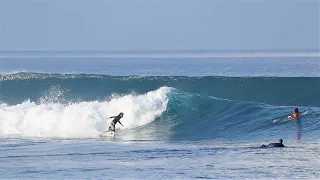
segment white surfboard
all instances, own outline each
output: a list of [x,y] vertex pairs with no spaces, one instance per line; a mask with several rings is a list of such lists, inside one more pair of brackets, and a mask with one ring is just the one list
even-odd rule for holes
[[[293,118],[290,116],[289,116],[285,118],[284,117],[283,121],[295,120],[295,118]],[[307,114],[308,112],[308,110],[305,111],[300,113],[299,112],[299,117],[297,118],[299,118]],[[272,123],[276,123],[281,121],[282,119],[277,119],[272,121],[274,122]]]
[[100,137],[114,137],[115,136],[115,132],[113,131],[107,131],[105,132],[100,134]]

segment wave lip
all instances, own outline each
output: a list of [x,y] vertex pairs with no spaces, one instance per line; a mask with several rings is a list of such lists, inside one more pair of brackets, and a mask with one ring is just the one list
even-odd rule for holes
[[[0,75],[0,101],[12,104],[17,104],[22,102],[27,99],[35,102],[46,92],[57,87],[69,94],[64,97],[68,101],[83,101],[102,100],[107,96],[114,93],[123,94],[134,92],[141,94],[163,87],[171,87],[185,92],[207,96],[213,96],[226,99],[258,102],[275,105],[294,105],[320,107],[320,104],[317,98],[320,91],[320,77],[237,77],[215,76],[190,77],[184,76],[117,76],[84,74],[53,74],[31,73],[16,73],[18,74]],[[87,87],[93,87],[93,90]]]

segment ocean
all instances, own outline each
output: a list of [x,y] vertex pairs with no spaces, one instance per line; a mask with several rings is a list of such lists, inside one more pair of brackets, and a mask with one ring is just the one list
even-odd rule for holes
[[[266,52],[261,54],[252,52],[230,54],[226,53],[219,54],[203,52],[155,53],[127,53],[108,55],[100,53],[24,53],[1,53],[0,62],[0,179],[320,179],[320,63],[319,54],[297,53],[282,54]],[[116,137],[102,138],[98,135],[107,129],[111,121],[108,117],[117,115],[121,112],[125,113],[121,121],[124,126],[116,124]],[[282,119],[292,114],[296,106],[301,111],[308,110],[308,114],[296,120],[277,123],[273,123],[273,119]],[[276,142],[281,138],[284,142],[285,148],[260,148],[261,144]]]

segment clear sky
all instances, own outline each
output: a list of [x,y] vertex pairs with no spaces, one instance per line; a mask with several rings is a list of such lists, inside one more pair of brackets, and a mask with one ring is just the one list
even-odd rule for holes
[[320,33],[319,11],[320,0],[0,0],[0,51],[31,50],[79,50],[98,51],[119,50],[123,51],[142,50],[173,50],[196,49],[225,50],[312,50],[319,49]]

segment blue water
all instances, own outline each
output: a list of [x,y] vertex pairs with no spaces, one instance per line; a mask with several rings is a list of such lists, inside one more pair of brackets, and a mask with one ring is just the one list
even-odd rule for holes
[[[96,56],[80,54],[79,57],[63,55],[55,56],[50,55],[9,57],[0,57],[0,179],[241,179],[250,178],[275,179],[320,178],[320,148],[319,144],[320,134],[320,57],[308,56],[268,57],[214,57],[216,56],[198,57],[192,56],[187,58],[146,54],[147,57],[130,56],[126,54],[119,57]],[[111,119],[105,119],[120,112],[124,112],[124,117],[121,121],[124,127],[117,124],[116,138],[99,138],[99,133],[107,129]],[[308,114],[296,120],[278,123],[273,123],[273,119],[281,119],[292,114],[294,107],[299,107],[300,111],[309,110]],[[284,141],[286,148],[259,148],[261,144],[278,141],[281,137]]]

